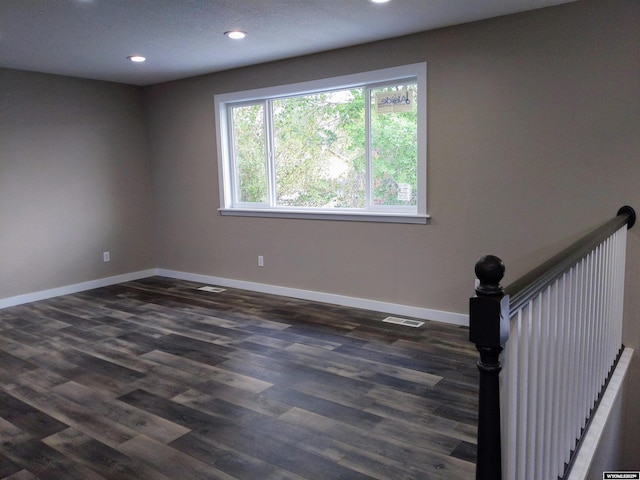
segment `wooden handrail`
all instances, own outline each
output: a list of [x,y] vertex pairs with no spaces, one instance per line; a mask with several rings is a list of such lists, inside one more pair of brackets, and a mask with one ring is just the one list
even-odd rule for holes
[[505,294],[510,296],[510,310],[515,311],[527,303],[536,295],[583,258],[609,236],[626,224],[629,230],[635,225],[636,215],[635,210],[629,206],[624,206],[619,209],[616,217],[598,227],[570,246],[510,284],[504,288]]

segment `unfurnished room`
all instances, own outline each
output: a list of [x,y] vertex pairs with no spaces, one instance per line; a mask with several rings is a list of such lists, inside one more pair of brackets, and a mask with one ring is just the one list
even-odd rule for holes
[[640,5],[637,0],[386,0],[1,0],[0,5],[0,479],[291,479],[483,479],[522,480],[639,478],[640,366],[640,230],[635,224],[640,195]]

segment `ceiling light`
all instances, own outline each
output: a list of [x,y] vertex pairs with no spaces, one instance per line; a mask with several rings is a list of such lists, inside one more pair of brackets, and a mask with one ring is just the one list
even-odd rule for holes
[[144,62],[147,59],[143,56],[137,55],[132,55],[127,57],[130,61],[138,63]]
[[232,31],[228,31],[224,33],[226,36],[232,39],[242,39],[246,37],[247,33],[243,31],[238,30],[234,30]]
[[379,4],[386,3],[387,3],[391,0],[369,0],[373,3],[377,3]]

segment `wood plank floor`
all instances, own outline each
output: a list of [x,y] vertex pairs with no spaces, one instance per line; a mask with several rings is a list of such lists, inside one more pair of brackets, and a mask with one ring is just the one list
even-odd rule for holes
[[0,310],[0,479],[239,479],[244,480],[299,479],[473,479],[476,446],[477,356],[465,328],[431,322],[418,329],[383,323],[384,314],[232,289],[219,293],[199,291],[196,283],[156,277]]

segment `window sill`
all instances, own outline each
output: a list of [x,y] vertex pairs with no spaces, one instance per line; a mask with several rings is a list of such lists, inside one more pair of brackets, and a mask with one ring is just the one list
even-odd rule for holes
[[226,216],[260,217],[323,220],[367,222],[392,223],[415,224],[428,224],[430,219],[428,215],[405,214],[396,212],[392,213],[384,213],[378,212],[372,213],[366,212],[316,212],[307,210],[303,211],[277,209],[246,209],[236,208],[219,209],[220,215]]

